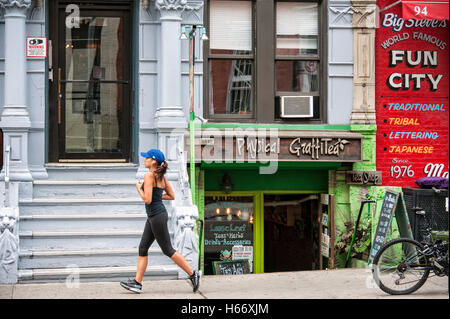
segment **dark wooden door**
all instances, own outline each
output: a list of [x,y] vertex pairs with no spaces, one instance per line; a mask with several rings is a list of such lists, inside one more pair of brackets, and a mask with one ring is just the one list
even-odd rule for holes
[[51,162],[77,160],[109,160],[130,161],[132,119],[131,98],[132,80],[131,67],[131,7],[126,5],[108,5],[82,2],[71,4],[60,1],[52,9],[51,26],[53,79],[50,86],[50,151],[49,158]]

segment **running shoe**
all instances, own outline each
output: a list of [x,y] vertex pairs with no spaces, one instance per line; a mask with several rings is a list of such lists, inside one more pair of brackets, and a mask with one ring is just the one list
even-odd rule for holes
[[194,293],[198,290],[200,283],[200,275],[198,271],[194,270],[194,273],[189,278],[193,287],[193,291]]
[[137,293],[141,293],[142,288],[142,284],[138,282],[134,279],[130,279],[127,281],[121,281],[120,283],[122,287],[133,292]]

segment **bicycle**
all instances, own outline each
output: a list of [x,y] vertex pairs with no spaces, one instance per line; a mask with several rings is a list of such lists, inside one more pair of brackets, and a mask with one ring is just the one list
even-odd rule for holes
[[409,238],[401,238],[395,239],[384,244],[377,253],[373,260],[372,269],[373,278],[380,289],[389,294],[396,295],[409,294],[419,289],[426,281],[431,271],[435,274],[429,277],[438,276],[448,276],[448,240],[437,239],[433,241],[432,231],[426,219],[426,213],[422,208],[417,207],[412,210],[425,221],[424,226],[421,230],[424,239],[420,242]]

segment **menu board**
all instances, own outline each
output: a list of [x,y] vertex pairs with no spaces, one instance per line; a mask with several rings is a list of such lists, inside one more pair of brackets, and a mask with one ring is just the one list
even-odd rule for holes
[[246,274],[250,273],[248,260],[241,260],[239,261],[217,261],[213,262],[213,266],[214,274],[217,275],[231,275],[242,274]]
[[232,251],[232,247],[236,245],[251,246],[253,245],[253,235],[252,224],[246,221],[239,221],[235,220],[231,221],[215,221],[207,220],[205,223],[205,238],[204,245],[206,253],[212,252],[213,253],[225,250]]
[[370,254],[369,259],[372,260],[386,240],[391,223],[394,211],[396,207],[398,199],[399,194],[394,192],[386,191],[381,210],[379,219],[375,233],[374,237],[374,241],[371,250]]
[[449,21],[418,16],[413,18],[407,16],[403,19],[402,5],[389,6],[395,2],[388,0],[380,0],[376,3],[380,9],[379,26],[376,30],[376,92],[377,132],[377,170],[382,172],[382,186],[418,187],[416,180],[423,177],[448,177],[449,135],[448,103],[449,77]]

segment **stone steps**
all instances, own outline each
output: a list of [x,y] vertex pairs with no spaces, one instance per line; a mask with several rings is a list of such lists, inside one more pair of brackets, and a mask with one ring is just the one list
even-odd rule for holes
[[[138,247],[146,221],[145,205],[135,190],[137,165],[73,164],[46,164],[49,180],[34,180],[32,198],[19,201],[19,282],[26,283],[65,281],[68,277],[79,276],[80,281],[120,280],[135,276],[138,253]],[[170,258],[164,255],[155,240],[149,251],[149,267],[146,275],[146,279],[178,279],[179,270]],[[170,212],[172,202],[164,202]],[[169,226],[170,238],[174,237],[173,230]]]

